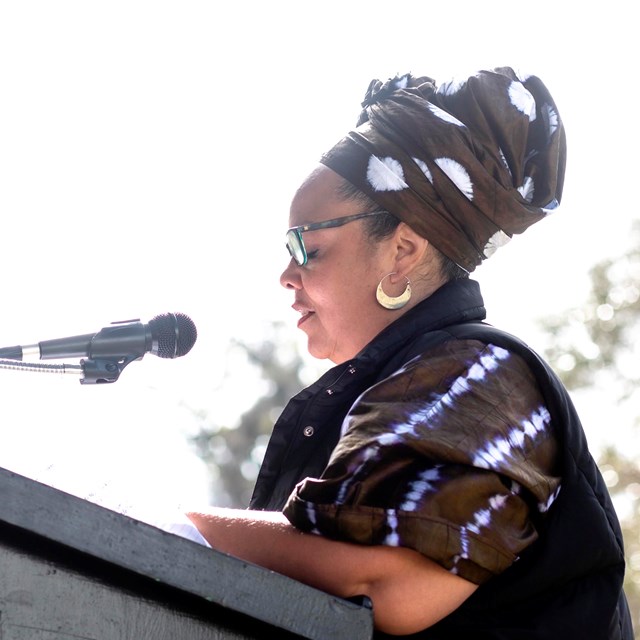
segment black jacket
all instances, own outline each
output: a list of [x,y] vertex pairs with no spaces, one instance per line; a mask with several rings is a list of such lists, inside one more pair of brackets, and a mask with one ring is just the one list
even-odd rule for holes
[[540,536],[511,567],[479,588],[459,609],[434,626],[413,637],[450,640],[457,638],[526,640],[541,639],[633,640],[633,633],[623,588],[624,558],[620,528],[606,486],[590,454],[580,421],[566,390],[547,364],[521,341],[481,322],[485,315],[478,284],[470,279],[450,282],[388,327],[352,360],[335,367],[290,401],[275,426],[251,501],[251,508],[280,510],[296,484],[304,478],[320,476],[337,441],[344,416],[360,394],[371,385],[394,372],[414,356],[448,339],[467,338],[495,344],[524,357],[537,379],[562,443],[562,488],[539,532]]

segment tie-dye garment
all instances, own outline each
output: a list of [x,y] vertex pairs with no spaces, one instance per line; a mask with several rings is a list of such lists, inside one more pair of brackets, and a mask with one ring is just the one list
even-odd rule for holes
[[411,547],[457,574],[479,585],[510,566],[522,551],[537,538],[536,525],[559,493],[560,485],[557,466],[558,446],[540,391],[528,367],[520,357],[494,345],[472,340],[451,340],[414,359],[396,373],[363,393],[346,417],[341,438],[321,478],[307,478],[296,487],[283,511],[293,524],[303,530],[350,542]]
[[540,78],[505,67],[481,72],[437,85],[431,77],[407,74],[382,82],[374,79],[369,86],[357,128],[349,133],[322,157],[321,161],[366,194],[383,208],[405,222],[463,269],[470,272],[499,247],[557,208],[562,196],[566,158],[566,144],[564,127],[554,100]]

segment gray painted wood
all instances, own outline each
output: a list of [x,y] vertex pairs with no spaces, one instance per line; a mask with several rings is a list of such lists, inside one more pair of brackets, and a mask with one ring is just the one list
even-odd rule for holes
[[103,640],[139,640],[145,638],[157,640],[174,640],[182,638],[192,640],[208,640],[221,638],[239,640],[252,637],[231,629],[217,628],[212,623],[134,595],[105,583],[88,579],[53,562],[44,561],[38,557],[17,552],[0,545],[0,565],[2,569],[0,593],[0,637],[4,640],[63,640],[80,639]]
[[207,548],[118,513],[0,468],[0,640],[57,640],[79,638],[148,640],[297,637],[322,640],[335,638],[368,639],[374,635],[371,610],[314,589],[286,577]]

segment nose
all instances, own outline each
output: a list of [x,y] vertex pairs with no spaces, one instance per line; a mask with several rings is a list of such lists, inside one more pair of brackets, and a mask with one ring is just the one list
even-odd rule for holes
[[292,257],[287,266],[282,273],[280,277],[280,284],[287,289],[301,289],[301,282],[298,265]]

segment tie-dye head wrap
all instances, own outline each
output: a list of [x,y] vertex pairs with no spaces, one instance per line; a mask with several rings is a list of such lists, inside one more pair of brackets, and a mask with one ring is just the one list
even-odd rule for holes
[[321,161],[428,240],[445,255],[469,273],[515,233],[521,233],[558,206],[562,192],[566,155],[566,143],[564,129],[553,99],[540,79],[535,76],[519,76],[510,68],[499,68],[437,86],[432,78],[406,75],[382,83],[376,79],[370,83],[357,127],[322,157]]

